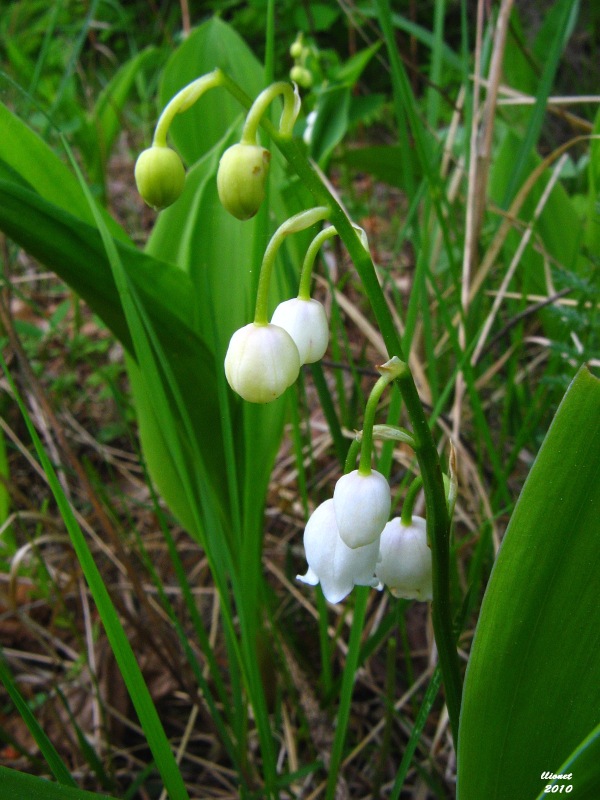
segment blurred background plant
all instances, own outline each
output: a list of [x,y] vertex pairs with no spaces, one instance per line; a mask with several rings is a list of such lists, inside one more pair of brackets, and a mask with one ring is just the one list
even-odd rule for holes
[[[243,109],[228,97],[216,95],[173,125],[173,141],[189,168],[187,196],[157,218],[135,195],[132,170],[137,153],[149,144],[158,112],[180,86],[221,63],[253,97],[270,77],[286,79],[297,62],[289,48],[299,40],[308,72],[297,134],[352,216],[367,231],[380,278],[442,451],[453,438],[461,474],[452,559],[456,607],[465,597],[459,652],[465,662],[480,602],[507,519],[564,391],[581,363],[598,361],[599,230],[600,134],[597,7],[568,0],[542,3],[366,2],[147,3],[9,0],[0,15],[1,111],[2,344],[8,369],[2,384],[0,466],[2,703],[0,713],[1,764],[123,798],[159,797],[169,774],[170,743],[191,797],[453,797],[457,774],[426,607],[361,590],[337,607],[293,582],[302,564],[301,534],[308,511],[331,492],[385,350],[363,290],[341,247],[332,244],[322,256],[316,291],[330,311],[332,338],[325,361],[304,371],[299,384],[272,410],[248,408],[229,397],[219,368],[230,333],[249,318],[260,254],[274,227],[308,201],[283,159],[275,153],[268,209],[243,227],[218,213],[213,179],[219,155],[239,130]],[[151,704],[133,709],[111,644],[120,626],[99,598],[89,564],[82,569],[72,544],[86,540],[150,689]],[[400,498],[417,469],[409,449],[384,444],[377,462]],[[302,236],[283,251],[274,297],[291,296],[303,247]],[[50,495],[52,466],[40,469],[15,400],[22,397],[59,482]],[[112,213],[97,219],[69,163],[66,140],[94,197]],[[151,336],[179,313],[177,344]],[[397,392],[384,410],[389,422],[405,421]],[[62,520],[60,493],[76,511],[75,526]],[[152,701],[166,737],[152,740]],[[130,674],[128,688],[143,694],[141,674]],[[123,275],[133,301],[116,292]],[[155,385],[163,386],[156,406],[147,401]],[[101,239],[107,232],[117,244],[111,255]],[[173,776],[172,797],[185,796]],[[144,319],[152,298],[157,316]]]

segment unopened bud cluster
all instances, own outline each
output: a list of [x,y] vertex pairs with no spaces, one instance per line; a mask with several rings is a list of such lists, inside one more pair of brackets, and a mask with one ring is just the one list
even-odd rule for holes
[[[264,198],[271,153],[257,142],[257,129],[268,105],[279,95],[283,95],[284,103],[279,129],[280,136],[289,136],[300,109],[300,99],[296,90],[288,83],[275,83],[266,88],[258,97],[250,109],[243,129],[241,141],[227,149],[221,158],[217,178],[218,195],[224,208],[235,217],[241,220],[248,220],[256,214]],[[162,210],[176,201],[183,191],[185,180],[185,171],[182,161],[176,152],[167,146],[167,134],[175,115],[187,111],[206,91],[227,84],[222,70],[217,69],[187,85],[172,98],[163,111],[156,127],[152,146],[140,154],[135,167],[135,177],[138,191],[146,203],[157,210]]]
[[307,67],[308,61],[312,54],[311,48],[305,45],[302,34],[300,33],[289,49],[290,56],[294,59],[294,64],[290,70],[290,79],[295,83],[304,88],[310,88],[313,83],[313,72]]

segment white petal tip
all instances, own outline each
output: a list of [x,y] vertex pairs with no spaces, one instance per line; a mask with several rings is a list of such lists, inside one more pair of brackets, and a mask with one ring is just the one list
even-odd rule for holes
[[319,579],[313,570],[309,567],[305,575],[296,575],[296,580],[303,583],[313,586],[315,586],[319,583]]

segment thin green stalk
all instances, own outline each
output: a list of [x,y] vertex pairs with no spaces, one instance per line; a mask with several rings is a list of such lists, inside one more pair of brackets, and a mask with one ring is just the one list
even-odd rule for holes
[[433,28],[434,40],[431,52],[431,66],[429,78],[430,83],[427,94],[427,118],[429,127],[433,130],[437,127],[439,117],[441,94],[439,88],[442,84],[442,73],[444,56],[443,52],[444,38],[444,25],[446,6],[445,0],[436,0],[434,8],[434,21]]
[[355,605],[353,611],[352,625],[350,635],[340,694],[334,741],[332,746],[330,762],[328,766],[328,779],[325,800],[334,800],[346,736],[350,713],[354,683],[359,661],[361,640],[369,594],[368,587],[357,587],[355,593]]
[[316,595],[316,602],[318,614],[318,623],[321,661],[321,677],[322,695],[326,698],[330,698],[333,684],[333,674],[331,660],[331,647],[328,628],[328,605],[320,586],[317,586]]
[[257,130],[268,107],[279,94],[283,96],[284,105],[280,123],[280,135],[291,136],[296,116],[296,97],[293,87],[287,82],[278,82],[271,84],[259,94],[249,110],[242,132],[241,143],[252,145],[257,144]]
[[320,232],[313,240],[309,246],[306,253],[301,270],[299,285],[298,298],[306,300],[310,300],[311,294],[311,279],[315,260],[319,250],[323,243],[337,234],[335,227],[329,226]]
[[206,92],[223,84],[224,77],[221,70],[217,69],[212,72],[202,76],[179,91],[169,102],[161,114],[156,126],[153,139],[153,145],[163,147],[167,145],[167,137],[170,126],[175,116],[187,110]]
[[358,455],[361,445],[360,439],[357,436],[352,442],[348,450],[344,467],[344,474],[350,473],[355,467],[356,459]]
[[408,527],[412,524],[412,520],[414,504],[419,491],[421,490],[423,483],[422,477],[419,474],[412,482],[405,496],[401,516],[401,520],[402,524]]
[[404,751],[403,757],[396,776],[390,797],[390,800],[398,800],[409,768],[424,727],[429,716],[432,707],[438,694],[442,678],[442,672],[439,667],[435,669],[427,689],[408,742]]
[[433,569],[433,590],[432,619],[441,670],[443,675],[448,710],[454,741],[458,742],[458,724],[460,712],[462,689],[458,656],[454,639],[450,593],[450,560],[449,556],[450,534],[450,522],[441,467],[436,447],[411,373],[407,371],[399,376],[398,381],[408,413],[412,423],[415,442],[415,451],[419,464],[424,489],[427,517],[427,527],[432,551]]
[[282,223],[273,235],[266,248],[261,267],[258,285],[254,321],[256,325],[268,325],[268,299],[271,276],[277,253],[286,236],[292,233],[301,231],[328,217],[329,209],[325,205],[298,213]]
[[[30,707],[20,692],[14,679],[0,647],[0,681],[4,686],[21,717],[35,741],[57,781],[62,785],[76,787],[76,783],[54,746],[37,720]],[[2,366],[8,379],[7,369],[2,358]]]
[[381,375],[372,390],[368,399],[365,410],[362,434],[361,455],[358,470],[359,474],[367,476],[371,473],[371,463],[373,444],[373,431],[375,415],[379,401],[384,390],[397,376],[409,368],[396,357],[391,359],[385,364],[378,367]]
[[319,401],[326,418],[329,430],[332,436],[335,453],[339,462],[343,467],[348,451],[348,441],[344,437],[342,429],[331,394],[330,390],[324,375],[322,366],[320,362],[309,365],[315,387],[319,397]]
[[265,86],[273,82],[274,78],[275,44],[275,0],[268,0],[267,9],[265,31],[265,55],[264,66]]

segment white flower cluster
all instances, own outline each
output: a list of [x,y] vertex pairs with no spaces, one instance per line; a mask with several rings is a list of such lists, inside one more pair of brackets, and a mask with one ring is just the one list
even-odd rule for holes
[[345,598],[356,584],[381,589],[385,585],[395,597],[425,601],[432,599],[432,555],[427,540],[425,519],[413,515],[410,525],[404,525],[399,517],[388,522],[391,504],[390,488],[386,480],[380,473],[373,471],[366,475],[355,471],[342,477],[336,485],[333,498],[326,501],[316,508],[307,523],[304,535],[304,544],[308,568],[305,576],[298,575],[297,579],[310,585],[321,584],[324,595],[329,602],[336,603]]
[[231,388],[247,401],[259,403],[269,402],[280,396],[297,379],[301,365],[315,362],[321,359],[326,351],[329,339],[329,328],[324,306],[316,300],[297,297],[283,302],[277,307],[269,324],[251,323],[235,332],[231,339],[225,358],[225,373]]

